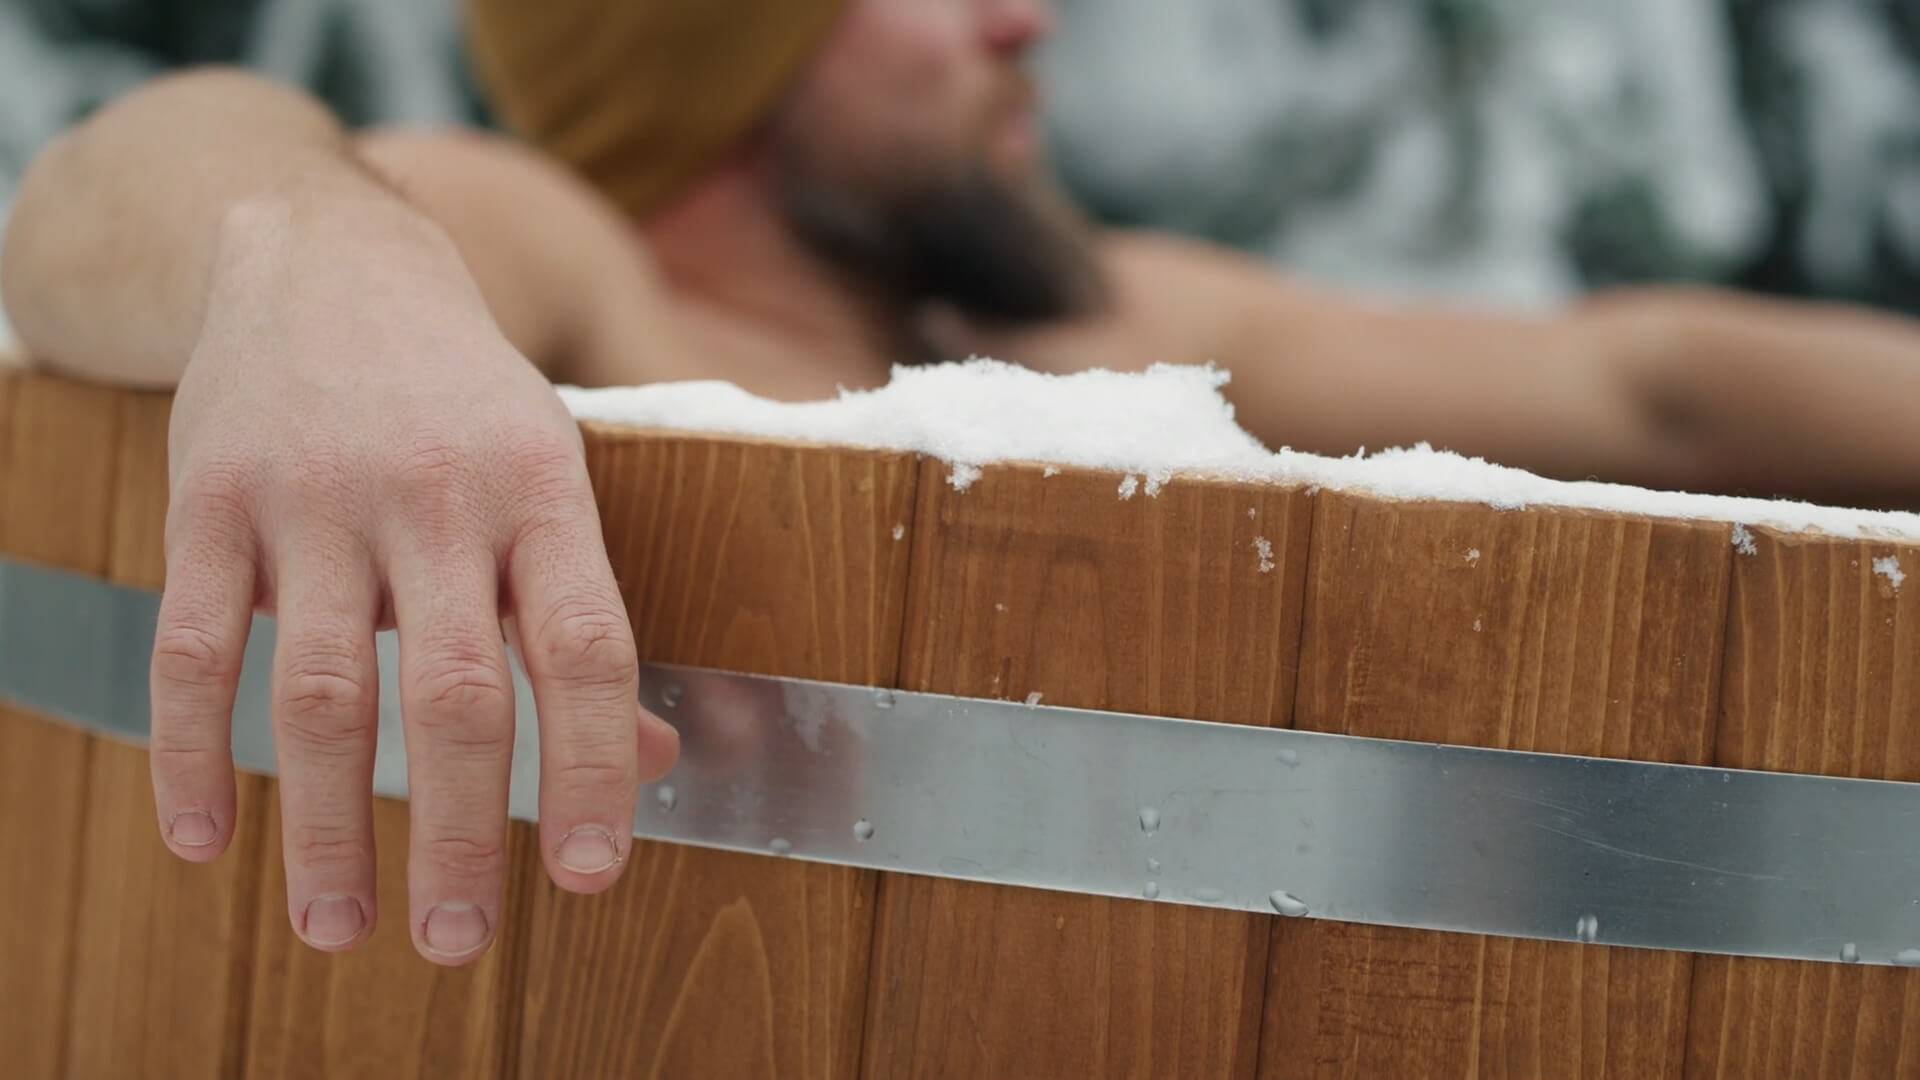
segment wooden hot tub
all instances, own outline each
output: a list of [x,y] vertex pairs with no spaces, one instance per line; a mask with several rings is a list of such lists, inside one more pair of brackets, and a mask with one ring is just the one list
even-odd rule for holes
[[[7,1077],[269,1077],[1548,1076],[1689,1077],[1920,1076],[1920,968],[1730,956],[1410,929],[925,877],[643,840],[611,894],[563,895],[543,878],[529,825],[516,824],[506,922],[483,961],[454,971],[423,962],[392,917],[362,950],[331,957],[302,946],[287,927],[274,780],[244,775],[236,847],[206,867],[176,862],[158,842],[143,751],[0,703],[0,1036]],[[1153,497],[1117,498],[1114,473],[999,465],[959,492],[942,463],[908,454],[588,426],[590,460],[612,554],[646,659],[1018,702],[1037,690],[1051,704],[1427,742],[1920,782],[1920,578],[1900,589],[1887,564],[1920,576],[1920,546],[1787,533],[1715,522],[1548,508],[1513,511],[1274,485],[1174,478]],[[0,556],[150,589],[161,586],[167,398],[0,372]],[[403,912],[406,804],[383,799],[377,811],[383,910]]]

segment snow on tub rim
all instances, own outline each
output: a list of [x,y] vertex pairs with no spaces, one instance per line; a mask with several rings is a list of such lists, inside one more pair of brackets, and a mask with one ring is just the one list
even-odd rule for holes
[[1734,523],[1736,547],[1747,541],[1747,525],[1857,539],[1920,541],[1920,513],[1850,509],[1790,501],[1658,491],[1613,483],[1559,481],[1421,444],[1340,458],[1267,448],[1238,425],[1221,389],[1231,376],[1216,366],[1157,365],[1140,374],[1098,370],[1056,376],[977,357],[963,363],[895,368],[888,386],[866,391],[843,390],[833,399],[796,403],[769,400],[722,381],[695,381],[606,388],[558,387],[561,397],[578,420],[614,425],[922,453],[952,465],[949,483],[963,491],[986,465],[1015,462],[1108,470],[1122,475],[1115,497],[1155,496],[1166,479],[1179,475],[1291,484],[1398,499],[1477,503],[1501,510],[1554,507]]

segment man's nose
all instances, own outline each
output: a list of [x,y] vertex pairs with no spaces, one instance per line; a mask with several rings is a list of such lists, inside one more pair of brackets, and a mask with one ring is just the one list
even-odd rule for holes
[[1018,54],[1051,32],[1056,14],[1050,0],[983,0],[983,22],[986,39],[995,52]]

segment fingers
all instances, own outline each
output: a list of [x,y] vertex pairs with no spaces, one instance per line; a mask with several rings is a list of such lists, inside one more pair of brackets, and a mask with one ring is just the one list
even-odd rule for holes
[[469,961],[485,950],[498,926],[506,865],[508,791],[515,719],[512,679],[499,626],[499,571],[491,550],[443,542],[430,547],[408,543],[396,554],[389,577],[400,640],[400,688],[406,738],[411,822],[409,867],[410,921],[417,949],[432,961],[451,964]]
[[540,720],[541,768],[539,826],[543,855],[554,882],[574,892],[596,892],[611,885],[630,847],[636,789],[643,773],[657,776],[670,767],[678,745],[672,729],[643,713],[638,704],[638,672],[634,638],[608,563],[583,469],[578,499],[556,500],[544,519],[525,532],[508,557],[509,593]]
[[149,756],[158,820],[165,842],[175,854],[193,861],[211,860],[225,850],[232,838],[235,818],[235,784],[231,748],[231,720],[252,615],[256,554],[248,517],[235,501],[184,495],[174,503],[177,517],[170,523],[166,585],[160,606],[150,673],[151,723]]
[[326,950],[348,949],[364,940],[375,925],[375,875],[371,804],[379,687],[372,633],[381,594],[368,553],[356,542],[325,543],[308,534],[280,558],[276,582],[278,630],[272,680],[272,704],[290,918],[297,933],[311,946]]

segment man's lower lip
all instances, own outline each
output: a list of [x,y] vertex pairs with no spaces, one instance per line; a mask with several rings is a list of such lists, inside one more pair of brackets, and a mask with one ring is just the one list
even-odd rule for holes
[[1030,116],[1021,115],[1007,119],[999,127],[995,135],[1000,141],[1025,146],[1034,142],[1036,138],[1036,126]]

